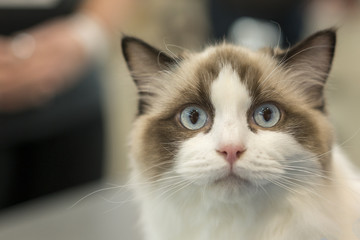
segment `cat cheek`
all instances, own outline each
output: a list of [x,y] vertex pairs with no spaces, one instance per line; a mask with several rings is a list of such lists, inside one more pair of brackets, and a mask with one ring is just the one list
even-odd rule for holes
[[201,133],[196,136],[183,142],[179,148],[179,150],[175,158],[175,172],[182,176],[186,179],[195,182],[193,183],[203,184],[212,181],[212,179],[227,172],[229,167],[227,163],[216,153],[215,148],[215,144],[210,136],[206,134]]
[[[290,135],[285,133],[269,131],[259,131],[259,133],[251,136],[248,145],[248,150],[235,165],[234,169],[236,174],[248,180],[258,181],[262,179],[275,179],[281,177],[296,159],[310,159],[314,157],[314,154],[308,151]],[[300,161],[297,163],[303,164],[307,161]]]

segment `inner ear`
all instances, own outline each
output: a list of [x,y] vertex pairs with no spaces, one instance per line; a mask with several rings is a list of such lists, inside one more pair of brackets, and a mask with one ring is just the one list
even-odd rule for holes
[[171,57],[165,53],[153,47],[139,39],[131,37],[124,37],[122,40],[122,51],[127,64],[138,91],[138,114],[141,115],[147,112],[147,110],[152,104],[154,99],[157,95],[156,93],[158,88],[164,83],[161,79],[161,73],[164,71],[172,71],[181,59]]
[[325,106],[324,87],[332,65],[335,50],[336,40],[336,32],[332,29],[328,29],[314,34],[286,51],[277,54],[277,58],[285,69],[292,75],[291,79],[293,85],[296,86],[301,95],[306,97],[307,102],[313,106],[314,108],[324,112]]
[[153,47],[139,39],[132,37],[124,37],[122,40],[122,49],[124,57],[135,81],[137,82],[140,78],[148,76],[152,76],[160,71],[167,70],[172,67],[176,63],[178,59],[171,57],[165,53]]
[[296,71],[308,72],[309,76],[316,77],[316,81],[317,80],[324,82],[326,81],[328,73],[329,73],[331,68],[335,50],[336,40],[336,33],[334,29],[328,29],[316,33],[297,44],[293,47],[277,55],[277,57],[285,67],[291,70]]

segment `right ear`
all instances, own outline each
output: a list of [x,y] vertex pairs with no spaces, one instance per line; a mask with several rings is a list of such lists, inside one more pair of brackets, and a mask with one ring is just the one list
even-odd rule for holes
[[149,85],[152,85],[154,80],[159,73],[163,71],[170,70],[174,66],[175,66],[179,59],[173,58],[169,56],[163,52],[153,47],[139,39],[131,37],[124,37],[122,40],[122,51],[128,67],[131,73],[133,79],[137,87],[139,96],[139,114],[143,114],[145,111],[147,105],[149,105],[148,101],[146,101],[148,97],[154,95],[150,90]]
[[283,67],[298,75],[294,84],[297,84],[298,88],[303,90],[303,94],[312,105],[316,109],[323,111],[325,110],[325,106],[324,87],[326,82],[332,65],[336,43],[336,30],[332,29],[328,29],[316,33],[296,45],[285,52],[285,51],[277,56]]

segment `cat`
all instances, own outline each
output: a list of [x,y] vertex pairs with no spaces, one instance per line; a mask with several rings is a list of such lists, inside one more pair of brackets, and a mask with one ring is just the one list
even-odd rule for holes
[[287,50],[276,48],[266,48],[255,51],[225,43],[207,47],[202,52],[196,53],[185,52],[178,55],[165,53],[136,38],[126,36],[122,40],[123,54],[138,90],[138,112],[131,136],[131,149],[132,179],[136,196],[141,206],[141,223],[144,229],[144,240],[223,240],[227,239],[252,240],[345,240],[360,239],[356,234],[356,223],[360,217],[359,190],[356,173],[335,141],[333,129],[329,120],[324,93],[324,88],[333,60],[336,42],[336,30],[328,29],[316,33]]

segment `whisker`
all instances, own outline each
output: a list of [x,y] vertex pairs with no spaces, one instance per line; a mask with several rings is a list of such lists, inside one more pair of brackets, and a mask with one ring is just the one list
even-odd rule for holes
[[173,192],[167,196],[167,197],[162,200],[165,201],[174,195],[178,192],[189,186],[193,184],[193,181],[191,181],[186,184],[178,188]]
[[280,182],[277,181],[273,179],[267,179],[267,181],[268,181],[279,187],[284,189],[285,190],[289,191],[289,192],[294,194],[298,194],[302,195],[300,193],[292,189],[285,185]]
[[71,206],[70,205],[69,209],[75,208],[74,207],[87,198],[96,194],[102,192],[115,189],[118,189],[118,187],[107,187],[109,188],[104,188],[96,190],[88,194],[81,198],[77,201]]

